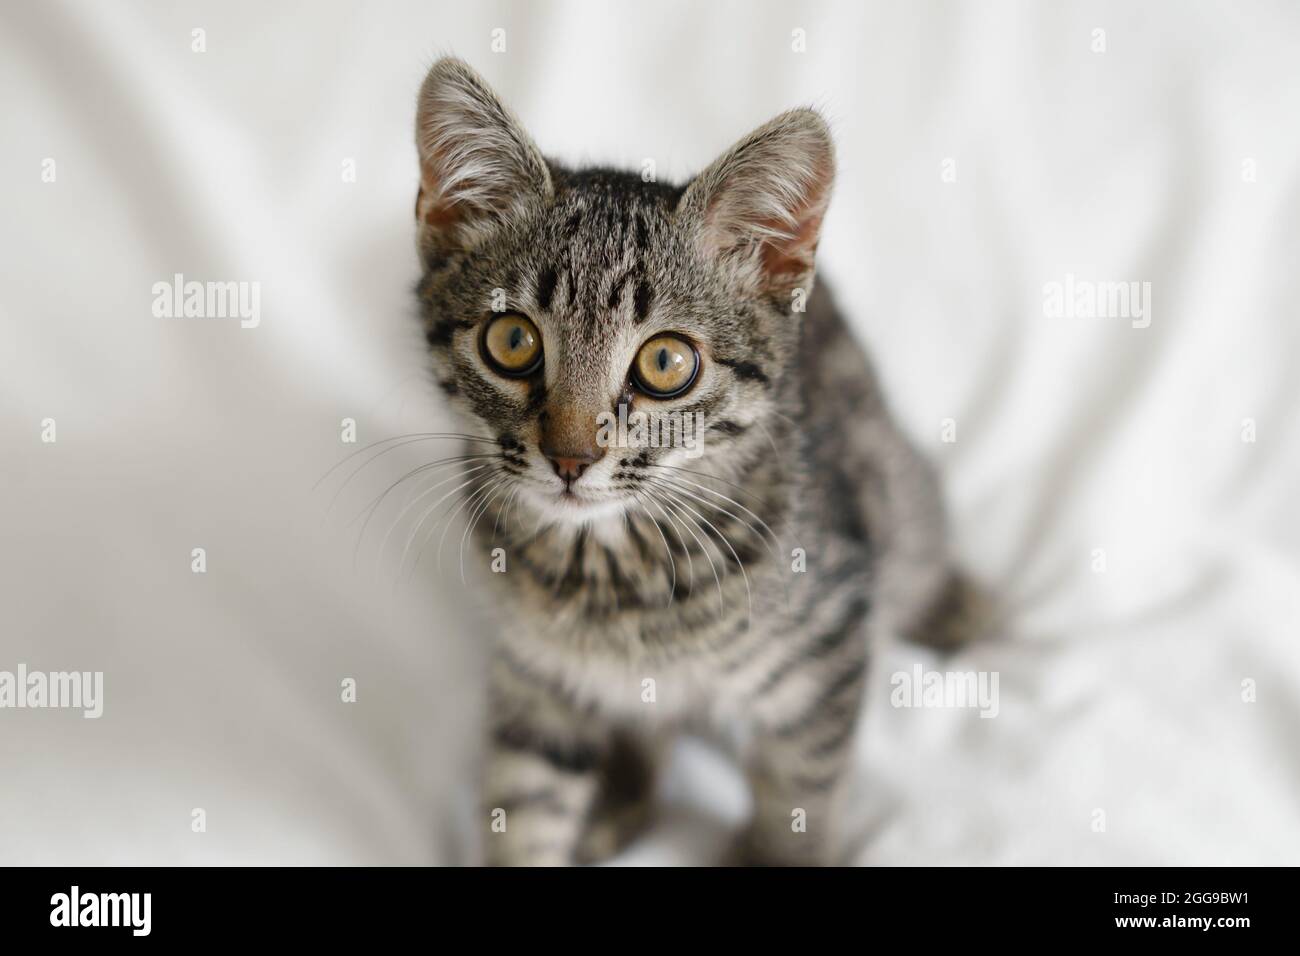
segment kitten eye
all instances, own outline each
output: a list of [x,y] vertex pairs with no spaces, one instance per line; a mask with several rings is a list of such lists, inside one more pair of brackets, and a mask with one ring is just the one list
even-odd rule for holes
[[642,346],[633,363],[632,376],[637,386],[648,395],[658,398],[670,398],[685,392],[694,383],[700,363],[697,352],[689,342],[675,335],[667,334],[651,339]]
[[541,334],[532,321],[518,313],[509,313],[496,316],[487,325],[482,336],[482,352],[489,363],[498,371],[506,376],[521,377],[530,374],[540,365],[542,354]]

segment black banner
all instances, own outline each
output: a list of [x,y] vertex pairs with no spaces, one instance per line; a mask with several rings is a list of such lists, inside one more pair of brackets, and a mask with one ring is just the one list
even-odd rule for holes
[[352,941],[401,941],[412,934],[472,928],[515,930],[540,941],[550,934],[621,924],[634,935],[699,925],[744,938],[778,925],[817,937],[827,930],[919,932],[926,946],[947,940],[1042,940],[1046,932],[1065,939],[1125,938],[1161,944],[1203,939],[1226,945],[1290,924],[1282,910],[1295,876],[1285,869],[889,869],[641,871],[615,868],[556,871],[437,869],[30,868],[1,870],[0,918],[7,940],[90,944],[132,942]]

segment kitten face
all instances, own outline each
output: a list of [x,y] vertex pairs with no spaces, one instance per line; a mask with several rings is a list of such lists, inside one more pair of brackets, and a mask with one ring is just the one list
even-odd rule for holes
[[501,457],[490,476],[549,521],[592,522],[644,503],[657,468],[711,469],[717,473],[762,445],[762,421],[774,413],[786,369],[795,361],[799,298],[810,288],[812,256],[830,182],[832,159],[824,123],[808,110],[784,115],[747,138],[685,188],[643,182],[638,175],[604,170],[567,171],[544,160],[516,122],[477,77],[457,60],[436,63],[421,92],[417,131],[423,177],[417,206],[419,245],[426,270],[419,291],[434,374],[454,403],[472,419],[472,432],[500,441]]
[[[502,439],[513,453],[503,467],[520,487],[520,495],[556,519],[590,519],[636,503],[626,473],[664,464],[689,465],[683,441],[696,436],[706,454],[725,454],[723,446],[762,415],[768,389],[735,371],[772,362],[764,346],[778,337],[772,325],[787,318],[747,307],[695,259],[671,217],[681,191],[642,183],[633,175],[601,172],[572,176],[553,169],[557,200],[519,216],[509,231],[487,243],[439,281],[436,271],[426,284],[439,317],[451,319],[450,340],[430,353],[441,381],[453,383],[456,397],[485,433]],[[494,360],[489,341],[506,330],[517,339],[530,324],[538,356],[517,370]],[[618,419],[620,404],[629,423],[644,415],[645,429],[629,429],[623,445],[615,428],[602,445],[600,423]],[[688,421],[692,429],[699,413],[707,429],[703,436],[685,435]],[[657,431],[659,448],[648,442]]]

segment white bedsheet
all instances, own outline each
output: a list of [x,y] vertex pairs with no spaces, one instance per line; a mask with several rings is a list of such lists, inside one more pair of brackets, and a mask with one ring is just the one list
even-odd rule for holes
[[[346,452],[339,421],[355,418],[361,443],[440,426],[412,319],[413,92],[439,51],[466,56],[522,115],[545,150],[570,161],[656,162],[660,176],[684,176],[781,108],[815,102],[833,119],[841,171],[821,250],[822,268],[878,362],[901,421],[943,468],[962,557],[1002,594],[1010,613],[999,638],[943,663],[910,646],[881,650],[858,752],[845,855],[862,863],[1300,863],[1300,543],[1296,269],[1300,256],[1300,10],[1282,3],[532,4],[59,2],[0,6],[0,592],[0,669],[104,671],[104,715],[95,721],[70,710],[0,710],[0,863],[431,863],[464,861],[484,627],[448,536],[441,579],[429,554],[408,583],[364,545],[353,569],[354,516],[374,492],[426,458],[427,445],[404,446],[369,468],[329,507],[342,470],[315,491],[312,484]],[[665,785],[668,817],[624,862],[705,863],[746,809],[738,777],[705,750],[684,747]],[[890,675],[920,662],[931,668],[998,672],[999,715],[890,707]],[[260,283],[261,323],[155,317],[152,286],[175,276]],[[1150,322],[1045,315],[1045,283],[1082,280],[1150,282]],[[207,573],[192,573],[192,549],[205,548]],[[343,679],[357,681],[357,702],[341,701]]]

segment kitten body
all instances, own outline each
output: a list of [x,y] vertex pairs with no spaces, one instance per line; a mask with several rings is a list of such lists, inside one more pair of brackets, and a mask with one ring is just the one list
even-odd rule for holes
[[[870,631],[947,640],[959,585],[946,556],[942,503],[933,474],[892,423],[866,359],[822,286],[813,287],[812,258],[833,175],[833,151],[824,122],[809,110],[787,112],[746,138],[683,188],[605,169],[569,170],[542,157],[517,122],[463,62],[442,60],[422,88],[417,123],[422,179],[417,211],[424,274],[418,293],[435,375],[479,436],[462,491],[483,565],[501,560],[504,573],[485,575],[500,599],[502,627],[491,662],[483,843],[490,862],[562,864],[605,855],[645,813],[656,764],[679,731],[737,730],[755,807],[742,849],[752,861],[818,864],[834,860],[836,816],[867,670]],[[699,413],[707,428],[699,458],[680,447],[596,447],[597,418],[622,406],[650,417]],[[664,399],[639,389],[632,367],[646,342],[677,335],[695,351],[698,370],[685,392]],[[486,328],[500,315],[525,316],[545,357],[528,375],[503,374],[486,350]]]

